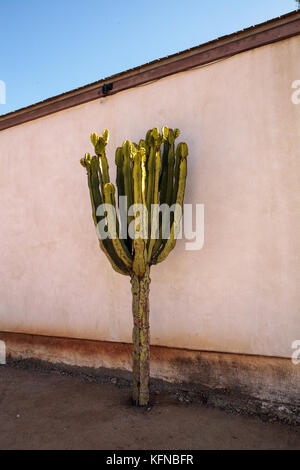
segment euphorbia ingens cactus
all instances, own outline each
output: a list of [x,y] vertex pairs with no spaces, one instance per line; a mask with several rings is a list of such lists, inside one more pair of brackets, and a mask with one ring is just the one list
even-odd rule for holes
[[[185,143],[179,143],[175,152],[175,140],[179,135],[179,129],[174,130],[163,127],[160,134],[158,127],[147,131],[145,139],[136,144],[126,140],[121,147],[116,148],[115,160],[117,171],[116,183],[118,190],[119,218],[116,209],[115,187],[110,181],[106,150],[109,134],[106,129],[100,137],[95,133],[90,136],[95,150],[95,156],[86,155],[80,162],[86,169],[94,222],[97,228],[100,245],[115,271],[130,276],[132,289],[133,333],[133,400],[136,405],[146,406],[149,402],[150,348],[149,321],[149,299],[150,267],[164,260],[174,247],[179,230],[186,181],[188,148]],[[171,207],[170,226],[166,228],[161,215],[161,209]],[[123,200],[126,204],[126,215],[120,205]]]

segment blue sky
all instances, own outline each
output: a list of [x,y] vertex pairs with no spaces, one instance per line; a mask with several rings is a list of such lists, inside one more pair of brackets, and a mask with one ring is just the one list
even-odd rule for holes
[[215,38],[267,20],[296,9],[296,0],[183,0],[112,0],[0,0],[0,38],[1,44],[0,69],[0,79],[6,83],[6,104],[0,104],[0,115],[130,68],[202,43]]

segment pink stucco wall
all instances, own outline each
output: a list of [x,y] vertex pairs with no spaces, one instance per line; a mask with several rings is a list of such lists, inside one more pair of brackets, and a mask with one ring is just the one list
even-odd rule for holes
[[0,247],[0,330],[124,342],[131,341],[131,299],[129,279],[114,273],[99,247],[93,226],[85,173],[79,163],[80,156],[91,149],[89,133],[107,128],[112,132],[108,149],[114,181],[114,150],[126,137],[137,141],[150,127],[166,125],[180,128],[189,146],[188,186],[185,202],[205,204],[205,244],[201,251],[184,251],[184,241],[179,241],[174,251],[165,262],[152,269],[151,298],[152,344],[182,348],[291,357],[291,342],[300,338],[300,107],[292,103],[292,82],[300,77],[300,36],[247,52],[208,66],[179,74],[3,131],[0,135],[1,172],[0,177]]

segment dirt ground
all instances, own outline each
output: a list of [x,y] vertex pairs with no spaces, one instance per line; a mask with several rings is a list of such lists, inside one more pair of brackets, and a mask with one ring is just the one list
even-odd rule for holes
[[89,382],[79,377],[74,377],[55,372],[45,372],[20,369],[8,366],[0,366],[0,449],[100,449],[115,450],[150,449],[154,450],[199,449],[300,449],[300,427],[277,423],[263,422],[259,418],[235,415],[198,404],[182,404],[162,392],[152,395],[153,406],[149,410],[133,408],[130,403],[130,389],[120,388],[113,384],[101,384]]

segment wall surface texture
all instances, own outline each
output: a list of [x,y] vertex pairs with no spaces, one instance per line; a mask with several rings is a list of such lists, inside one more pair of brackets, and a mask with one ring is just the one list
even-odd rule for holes
[[185,203],[205,204],[205,244],[201,251],[185,251],[185,241],[181,240],[165,262],[152,269],[151,298],[151,344],[176,348],[284,357],[291,357],[291,343],[300,336],[300,106],[292,103],[292,82],[300,78],[300,35],[274,44],[249,51],[207,66],[175,75],[0,132],[0,154],[2,165],[0,176],[0,248],[0,330],[14,332],[105,341],[130,342],[132,329],[130,279],[115,273],[99,248],[92,220],[86,177],[78,159],[87,151],[92,151],[89,134],[107,127],[111,133],[108,150],[111,167],[111,179],[115,179],[114,150],[124,139],[139,140],[151,126],[180,127],[183,139],[189,144],[188,181]]

